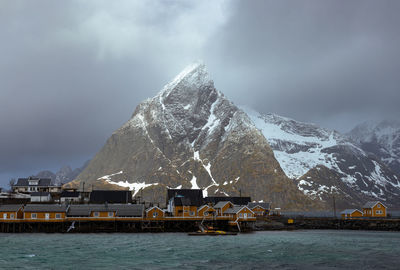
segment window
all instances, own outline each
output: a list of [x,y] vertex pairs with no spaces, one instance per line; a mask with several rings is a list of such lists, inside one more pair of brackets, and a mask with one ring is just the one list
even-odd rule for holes
[[95,217],[99,217],[99,212],[94,212],[93,215]]
[[49,219],[50,218],[50,214],[49,213],[45,213],[45,219]]
[[32,213],[31,216],[32,219],[37,219],[37,214],[36,213]]
[[378,214],[382,214],[383,213],[382,210],[376,210],[376,212],[374,213]]
[[10,219],[14,219],[14,214],[10,214]]
[[204,216],[208,216],[209,214],[210,213],[206,211],[205,213],[204,211]]
[[377,208],[381,208],[381,205],[379,204],[378,203]]
[[114,213],[112,212],[108,212],[108,217],[113,217],[114,215]]
[[154,211],[152,216],[154,217],[152,218],[156,218],[158,216],[158,212],[156,211]]
[[190,211],[189,215],[190,213],[190,216],[194,216],[195,214],[195,212],[194,211]]
[[239,216],[241,219],[243,217],[243,213],[240,213]]
[[4,213],[3,215],[3,219],[7,219],[7,213]]
[[57,219],[61,219],[61,214],[60,213],[56,213],[55,218]]

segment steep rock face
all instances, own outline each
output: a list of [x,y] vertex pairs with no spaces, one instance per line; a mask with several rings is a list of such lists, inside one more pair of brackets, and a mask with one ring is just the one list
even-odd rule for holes
[[173,81],[166,85],[158,95],[139,104],[131,118],[121,128],[114,132],[103,147],[73,184],[85,182],[91,185],[101,185],[107,183],[130,188],[136,193],[143,187],[143,196],[156,202],[164,202],[165,187],[180,188],[203,188],[205,195],[239,195],[250,196],[255,200],[272,201],[277,206],[295,209],[303,209],[307,205],[316,206],[299,191],[293,181],[286,177],[262,133],[257,129],[245,113],[225,98],[223,94],[216,90],[204,65],[199,62],[186,68]]
[[261,130],[272,148],[276,157],[285,173],[297,182],[299,188],[305,194],[314,199],[326,200],[336,189],[343,196],[338,196],[339,204],[346,205],[360,205],[367,200],[376,199],[382,200],[391,205],[399,205],[398,199],[400,194],[400,179],[382,163],[377,159],[369,155],[359,147],[344,136],[335,131],[324,129],[312,124],[300,122],[273,114],[260,114],[249,109],[244,108],[257,127]]
[[365,151],[373,154],[381,160],[394,172],[398,175],[400,175],[400,121],[382,121],[380,122],[366,122],[357,126],[347,134],[351,140],[360,146]]

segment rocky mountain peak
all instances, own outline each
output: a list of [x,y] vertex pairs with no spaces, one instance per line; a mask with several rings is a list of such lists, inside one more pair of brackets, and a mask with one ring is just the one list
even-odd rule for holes
[[138,105],[130,120],[112,134],[103,147],[73,184],[85,183],[103,188],[109,185],[131,188],[135,195],[142,187],[144,196],[154,202],[164,202],[165,191],[166,187],[177,188],[202,188],[204,195],[240,195],[250,196],[255,200],[271,201],[282,207],[291,208],[303,208],[307,203],[307,199],[297,188],[294,182],[287,178],[275,158],[272,151],[265,138],[246,114],[226,98],[216,88],[204,64],[199,62],[188,66],[155,96]]

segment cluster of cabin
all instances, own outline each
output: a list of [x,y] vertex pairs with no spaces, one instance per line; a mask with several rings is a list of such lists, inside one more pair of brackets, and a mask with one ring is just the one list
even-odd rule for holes
[[362,208],[362,210],[354,209],[347,209],[341,212],[341,215],[342,219],[347,219],[368,218],[383,218],[387,217],[387,208],[382,202],[378,201],[368,201]]
[[[128,194],[129,191],[104,191],[93,193],[98,195],[92,197],[92,203],[82,204],[63,203],[55,204],[32,203],[28,204],[0,204],[0,220],[12,222],[18,221],[35,222],[59,222],[85,220],[100,220],[104,221],[111,220],[200,220],[208,219],[221,220],[227,220],[234,223],[245,221],[255,221],[257,216],[261,216],[268,215],[270,208],[270,204],[261,202],[259,203],[251,202],[250,197],[203,197],[201,189],[168,189],[167,194],[166,209],[155,205],[146,207],[145,204],[132,203],[132,198]],[[125,199],[127,203],[120,203],[124,201]]]

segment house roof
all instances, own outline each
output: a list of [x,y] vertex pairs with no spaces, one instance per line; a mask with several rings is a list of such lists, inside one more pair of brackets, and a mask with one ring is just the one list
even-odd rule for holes
[[270,207],[270,203],[266,202],[257,202],[259,203],[255,202],[256,203],[250,202],[247,206],[251,209],[255,208],[255,207],[259,206],[267,210],[270,209],[271,205]]
[[248,208],[251,212],[255,213],[252,211],[246,206],[236,206],[238,205],[235,206],[232,208],[227,209],[224,213],[225,215],[225,213],[228,214],[235,214],[242,210],[244,208]]
[[90,203],[93,203],[102,204],[106,202],[111,203],[131,203],[132,201],[132,192],[128,190],[93,190],[90,194]]
[[229,203],[233,204],[229,201],[219,201],[218,203],[214,205],[215,210],[216,209],[221,208],[227,204],[228,203]]
[[50,195],[50,193],[48,192],[34,192],[30,193],[31,198],[32,197],[41,196],[41,197],[46,196],[46,197]]
[[5,205],[0,205],[0,212],[15,212],[19,210],[19,209],[23,207],[23,205],[21,204],[3,204]]
[[16,184],[12,185],[15,186],[30,186],[29,184],[29,180],[38,180],[38,185],[30,185],[33,186],[50,186],[51,184],[51,179],[49,178],[44,178],[31,177],[27,178],[20,178],[18,179]]
[[50,204],[27,204],[24,209],[24,212],[64,212],[67,210],[67,206],[66,205]]
[[385,207],[386,207],[384,204],[379,201],[371,201],[367,202],[366,204],[364,204],[363,208],[373,208],[376,204],[380,203]]
[[351,214],[355,212],[356,211],[360,211],[358,212],[362,213],[360,210],[356,209],[346,209],[342,211],[341,214]]
[[166,211],[156,206],[154,206],[150,208],[145,211],[148,212],[155,208],[155,209],[159,209],[160,211],[164,212]]
[[143,217],[144,205],[140,204],[110,204],[104,205],[106,204],[91,204],[87,205],[70,205],[67,215],[70,216],[89,216],[91,212],[96,212],[94,211],[103,212],[116,212],[117,217],[118,216],[141,217]]
[[75,198],[79,197],[80,193],[76,191],[65,191],[65,190],[61,192],[60,197],[64,197]]
[[251,203],[251,198],[249,197],[234,197],[222,196],[219,196],[215,197],[205,197],[204,200],[207,203],[212,203],[216,204],[221,201],[229,201],[236,205],[247,205],[250,201]]
[[170,199],[174,198],[174,202],[175,206],[199,206],[203,205],[203,197],[202,190],[200,189],[168,189],[167,192],[167,205],[170,200]]

